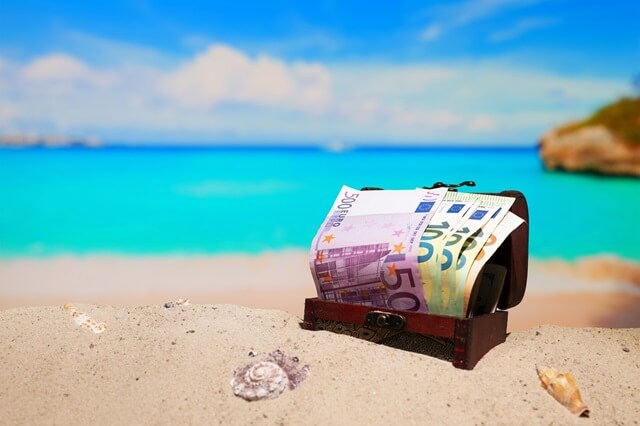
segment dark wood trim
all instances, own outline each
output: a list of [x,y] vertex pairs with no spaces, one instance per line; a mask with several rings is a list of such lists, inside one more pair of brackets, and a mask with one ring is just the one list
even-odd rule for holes
[[494,347],[506,340],[507,319],[508,315],[506,311],[500,311],[490,314],[469,318],[460,318],[410,312],[360,305],[356,305],[319,300],[318,298],[307,298],[305,302],[305,312],[302,327],[308,330],[316,330],[316,320],[328,320],[360,325],[364,325],[368,313],[373,311],[382,312],[403,316],[407,320],[401,331],[428,336],[450,338],[454,340],[454,354],[453,365],[457,368],[472,370],[480,359]]

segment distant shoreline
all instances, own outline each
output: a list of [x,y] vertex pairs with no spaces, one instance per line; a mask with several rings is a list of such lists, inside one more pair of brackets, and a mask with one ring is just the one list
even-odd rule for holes
[[277,150],[296,151],[329,152],[338,154],[352,152],[427,151],[508,151],[514,151],[518,152],[525,151],[537,152],[537,144],[499,145],[432,144],[434,145],[421,144],[383,145],[365,143],[361,144],[349,144],[339,150],[327,145],[319,143],[299,144],[273,143],[146,143],[106,142],[71,138],[59,143],[55,143],[43,141],[37,141],[21,144],[7,143],[0,135],[0,148],[43,149],[88,149],[111,150],[194,150],[223,150],[227,151],[250,150],[279,151]]
[[75,147],[90,148],[97,148],[101,146],[102,142],[99,138],[91,137],[84,137],[57,135],[16,134],[9,134],[5,135],[0,135],[0,148],[71,148]]

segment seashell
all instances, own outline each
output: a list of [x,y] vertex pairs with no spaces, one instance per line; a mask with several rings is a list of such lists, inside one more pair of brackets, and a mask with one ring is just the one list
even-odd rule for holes
[[80,326],[86,328],[90,330],[96,334],[102,333],[106,328],[106,323],[98,323],[91,319],[88,315],[83,312],[79,310],[71,303],[68,303],[63,306],[63,310],[71,314],[74,319],[75,324]]
[[165,308],[173,308],[179,306],[185,306],[190,305],[190,301],[191,300],[187,299],[180,298],[175,301],[166,302],[164,305]]
[[288,385],[288,377],[284,370],[274,362],[265,361],[261,361],[256,363],[247,365],[243,368],[234,371],[234,375],[231,381],[231,385],[235,395],[250,401],[275,398],[281,394]]
[[572,413],[584,417],[589,417],[589,410],[582,400],[579,389],[571,373],[569,372],[559,372],[552,368],[544,368],[536,367],[537,372],[540,379],[542,387],[559,402],[567,408]]
[[236,369],[230,383],[233,389],[235,395],[250,401],[277,398],[287,387],[291,390],[295,389],[309,374],[309,366],[307,365],[300,367],[298,357],[287,357],[281,350],[277,350],[269,354],[266,360],[261,361],[247,365],[240,369]]

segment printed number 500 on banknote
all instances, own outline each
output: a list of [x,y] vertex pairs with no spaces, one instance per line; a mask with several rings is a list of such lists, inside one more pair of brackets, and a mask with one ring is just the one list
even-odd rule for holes
[[383,307],[401,310],[424,312],[428,311],[417,262],[420,239],[431,218],[447,192],[447,188],[406,190],[360,191],[343,185],[326,219],[313,239],[310,255],[310,267],[319,297],[324,300]]

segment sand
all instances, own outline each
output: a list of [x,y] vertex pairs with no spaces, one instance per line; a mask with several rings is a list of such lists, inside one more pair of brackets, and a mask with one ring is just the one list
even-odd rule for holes
[[[345,424],[638,424],[640,408],[640,295],[635,264],[626,262],[623,275],[615,260],[598,258],[573,264],[532,261],[525,300],[509,312],[509,335],[506,342],[490,351],[472,371],[457,370],[446,361],[323,331],[311,332],[300,328],[305,298],[316,296],[304,253],[296,251],[255,256],[145,257],[101,256],[0,260],[0,424],[59,424],[63,423],[120,424],[271,424],[296,425]],[[248,402],[234,396],[229,382],[234,369],[259,360],[277,348],[309,365],[312,373],[299,387],[272,400]],[[547,366],[572,372],[592,413],[590,420],[573,416],[542,389],[534,367]],[[108,326],[100,335],[78,326],[61,306],[70,301],[93,319]],[[180,298],[190,298],[193,305],[167,309],[162,304]]]
[[[309,331],[299,328],[300,318],[282,311],[253,309],[231,305],[193,305],[169,309],[159,306],[120,307],[77,304],[79,308],[98,321],[107,322],[107,330],[98,335],[76,325],[69,314],[59,306],[7,309],[0,312],[0,410],[3,424],[257,424],[310,425],[333,424],[577,424],[638,424],[640,408],[640,329],[567,328],[555,326],[542,326],[510,334],[506,342],[490,351],[472,371],[458,370],[445,361],[323,331]],[[259,359],[277,348],[309,365],[312,373],[296,390],[286,390],[277,399],[248,402],[233,395],[229,382],[234,369]],[[534,367],[547,366],[572,372],[591,411],[591,419],[577,418],[542,390]],[[250,350],[259,354],[250,358]]]
[[[238,255],[181,257],[177,256],[145,257],[103,256],[6,259],[0,260],[0,309],[28,306],[61,306],[68,301],[125,306],[159,304],[179,298],[190,298],[192,302],[202,304],[228,303],[255,308],[278,309],[302,317],[305,297],[315,297],[316,292],[308,267],[307,253],[300,251],[264,253],[257,256]],[[509,331],[521,331],[537,325],[549,324],[580,327],[640,327],[640,264],[618,260],[609,256],[600,256],[569,264],[556,261],[550,262],[531,261],[527,290],[523,302],[509,311]]]

